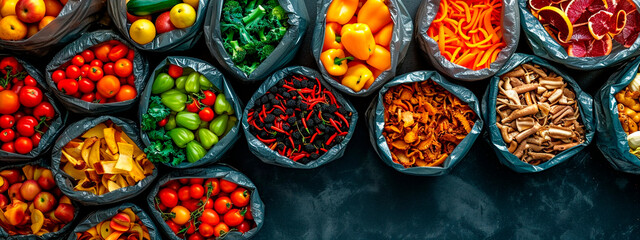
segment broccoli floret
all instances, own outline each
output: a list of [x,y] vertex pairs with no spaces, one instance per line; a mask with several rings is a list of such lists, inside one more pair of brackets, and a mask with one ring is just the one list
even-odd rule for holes
[[274,42],[278,42],[279,41],[283,38],[287,31],[287,28],[283,27],[278,27],[280,28],[275,28],[270,30],[268,34],[268,38],[273,39]]
[[263,18],[266,14],[266,10],[260,5],[259,4],[256,8],[251,11],[249,15],[245,16],[242,20],[247,30],[253,30],[255,31],[269,25],[268,21],[263,20]]
[[239,2],[232,0],[230,1],[225,1],[224,5],[223,6],[223,11],[222,9],[224,19],[229,22],[232,23],[240,22],[240,20],[243,16],[243,9],[240,4]]
[[243,47],[247,53],[248,54],[254,54],[256,53],[265,46],[265,43],[264,43],[260,41],[254,41],[244,45]]
[[286,11],[282,7],[278,5],[279,6],[274,7],[271,11],[271,15],[275,17],[276,19],[281,20],[285,19],[287,16]]
[[243,61],[244,60],[246,55],[246,51],[239,45],[238,41],[230,41],[230,44],[232,48],[232,60],[234,63],[238,63]]
[[243,65],[240,65],[239,68],[244,72],[248,74],[250,74],[258,67],[259,63],[257,62],[252,62],[250,66],[245,64],[247,64],[247,62],[244,62]]
[[259,57],[260,57],[260,61],[264,61],[275,49],[276,48],[272,45],[265,45],[263,48],[258,51]]

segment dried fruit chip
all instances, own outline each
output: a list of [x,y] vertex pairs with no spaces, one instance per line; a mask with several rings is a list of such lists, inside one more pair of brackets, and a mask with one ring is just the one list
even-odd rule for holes
[[588,27],[591,34],[596,40],[599,40],[603,38],[609,31],[609,27],[610,18],[614,15],[610,12],[604,10],[600,10],[600,11],[594,14],[589,18],[588,23]]
[[558,32],[558,40],[565,43],[569,41],[573,33],[573,26],[569,20],[566,14],[560,9],[556,7],[550,6],[546,6],[548,7],[544,7],[538,11],[538,17],[541,23],[545,24],[549,24],[555,28]]

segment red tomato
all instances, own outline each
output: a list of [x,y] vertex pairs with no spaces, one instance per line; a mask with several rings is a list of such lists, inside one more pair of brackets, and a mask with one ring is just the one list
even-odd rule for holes
[[205,196],[200,199],[202,203],[203,202],[207,201],[204,204],[204,208],[207,209],[213,209],[214,205],[214,203],[213,199],[209,198],[208,201],[206,198],[206,196]]
[[189,191],[191,198],[195,199],[199,199],[203,197],[205,193],[204,187],[202,185],[198,184],[194,184],[190,186]]
[[191,235],[189,234],[194,234],[196,232],[196,228],[194,223],[193,220],[188,220],[190,221],[186,224],[185,228],[188,230],[186,230],[186,234]]
[[194,234],[189,236],[187,240],[204,240],[204,237],[198,233],[194,233]]
[[190,112],[196,113],[200,111],[200,105],[197,99],[196,99],[192,97],[192,101],[186,105],[186,110]]
[[135,86],[135,77],[132,73],[132,75],[128,76],[126,81],[128,85]]
[[248,232],[251,229],[250,224],[248,221],[243,221],[241,224],[236,227],[239,232],[244,233]]
[[177,180],[182,184],[185,185],[189,183],[189,179],[187,178],[182,178],[180,179]]
[[103,70],[98,66],[91,66],[89,69],[87,76],[90,80],[95,81],[97,81],[101,79],[104,75]]
[[13,115],[15,119],[15,121],[16,121],[25,116],[25,113],[21,111],[19,111],[13,114]]
[[158,203],[157,205],[156,203],[156,208],[163,212],[167,210],[168,208],[164,205],[162,203]]
[[82,57],[84,58],[85,62],[91,62],[95,59],[95,55],[94,55],[93,51],[86,49],[88,50],[84,50],[81,54]]
[[67,77],[70,79],[76,79],[80,77],[81,76],[80,67],[75,65],[71,65],[67,67],[65,72]]
[[131,61],[133,62],[135,56],[135,52],[132,50],[131,49],[128,53],[126,58]]
[[109,63],[104,64],[103,69],[105,75],[115,75],[114,67],[114,63],[109,62]]
[[34,107],[40,103],[41,101],[42,103],[43,95],[42,91],[39,88],[30,86],[26,86],[21,88],[19,95],[20,103],[24,106],[29,108]]
[[79,91],[83,93],[89,93],[93,92],[95,88],[95,84],[90,79],[86,78],[82,78],[82,79],[78,81],[78,83]]
[[88,76],[89,70],[91,66],[87,64],[83,65],[80,69],[81,73],[81,77],[86,78]]
[[173,232],[173,233],[177,235],[179,233],[180,229],[179,225],[178,225],[174,222],[170,220],[166,220],[168,221],[165,221],[165,223]]
[[31,139],[26,137],[18,137],[14,143],[16,152],[22,154],[26,154],[30,152],[33,148],[33,145]]
[[189,200],[180,202],[182,203],[180,204],[186,208],[191,211],[195,211],[200,208],[200,201],[196,199],[191,199]]
[[33,87],[37,86],[37,82],[31,75],[27,75],[29,76],[26,76],[24,80],[23,79],[25,86],[29,86]]
[[30,116],[26,116],[19,119],[16,124],[16,128],[18,133],[22,136],[28,137],[32,136],[35,132],[35,128],[38,124],[38,120],[34,117]]
[[14,123],[15,125],[15,120],[14,116],[10,115],[3,115],[1,116],[0,117],[0,128],[4,128],[4,129],[13,127]]
[[209,107],[204,107],[198,114],[199,116],[202,121],[208,122],[212,120],[213,120],[214,116],[214,111]]
[[83,66],[85,64],[85,60],[81,55],[77,55],[73,57],[71,61],[72,64],[75,65],[79,67]]
[[120,102],[134,99],[137,95],[137,92],[135,88],[129,85],[123,85],[118,92],[115,97],[116,101]]
[[209,224],[213,226],[217,225],[220,221],[219,215],[212,209],[205,209],[202,213],[201,217],[200,218],[201,222]]
[[91,103],[95,101],[95,94],[93,93],[87,93],[83,95],[82,95],[80,99],[84,101],[89,102]]
[[209,178],[211,179],[207,179],[204,184],[205,189],[208,191],[209,188],[212,188],[212,191],[211,196],[215,196],[219,194],[220,193],[219,182],[217,178]]
[[42,102],[34,108],[33,112],[33,116],[37,119],[41,119],[44,117],[47,121],[52,119],[55,115],[55,110],[53,106],[48,102]]
[[69,95],[73,95],[78,92],[78,83],[76,80],[72,79],[67,79],[60,81],[57,86],[58,86],[58,90],[65,94]]
[[102,79],[98,81],[96,86],[97,88],[97,92],[101,94],[103,96],[107,98],[109,98],[113,97],[117,94],[120,89],[120,84],[119,79],[112,75],[107,75],[102,78]]
[[202,185],[204,181],[204,179],[202,178],[190,178],[189,180],[189,184],[198,184]]
[[0,71],[3,75],[7,74],[8,71],[11,71],[13,75],[14,74],[15,74],[22,71],[23,70],[22,66],[17,60],[15,57],[6,57],[1,60],[0,61]]
[[229,228],[226,224],[221,222],[222,223],[220,223],[214,227],[214,236],[217,237],[218,237],[225,234],[225,233],[229,232]]
[[14,83],[14,85],[11,89],[14,93],[19,94],[21,89],[22,89],[23,86],[24,88],[24,82],[20,81],[21,82]]
[[245,216],[245,219],[252,220],[254,219],[252,215],[251,208],[251,206],[248,206],[246,210],[247,210],[244,216]]
[[235,183],[228,181],[224,179],[220,179],[220,187],[222,191],[229,193],[233,192],[237,187],[238,185]]
[[96,92],[95,95],[95,102],[98,103],[107,103],[108,99],[102,95],[98,92]]
[[32,143],[34,148],[38,147],[39,143],[41,140],[42,135],[40,133],[36,132],[31,138]]
[[111,60],[108,57],[108,55],[112,48],[110,44],[106,43],[102,43],[94,48],[95,57],[99,60],[103,62],[107,62]]
[[224,214],[228,212],[232,207],[232,203],[229,197],[220,197],[214,201],[214,208],[218,214]]
[[246,211],[246,210],[235,209],[231,209],[230,211],[226,213],[223,217],[224,222],[230,227],[234,227],[241,224],[244,219],[244,215]]
[[250,200],[250,195],[249,191],[241,187],[239,187],[230,194],[230,198],[234,206],[241,207],[247,206]]
[[133,65],[131,61],[127,59],[120,59],[115,62],[114,69],[117,76],[122,77],[127,77],[132,74],[133,70]]
[[179,225],[183,225],[187,223],[190,219],[190,211],[184,207],[182,206],[177,206],[173,208],[172,207],[171,213],[173,213],[175,214],[172,220],[177,224]]
[[90,66],[94,66],[101,67],[103,66],[103,62],[99,60],[96,59],[96,60],[91,61]]
[[190,188],[187,186],[182,186],[178,191],[178,197],[180,201],[186,201],[191,199],[190,194]]
[[181,185],[180,184],[177,180],[170,180],[162,186],[173,190],[176,192],[178,191]]
[[201,223],[199,226],[199,232],[202,236],[206,238],[210,237],[214,235],[214,229],[212,225],[205,223]]
[[203,90],[204,96],[204,98],[200,100],[202,104],[209,106],[213,106],[215,102],[216,98],[216,96],[212,91],[208,90],[204,91]]
[[14,142],[6,142],[8,143],[4,143],[0,148],[2,150],[8,152],[15,153],[15,147]]
[[15,137],[15,132],[11,129],[5,129],[0,132],[0,141],[5,143],[8,142],[13,141],[13,140]]
[[65,71],[59,70],[55,70],[52,75],[52,79],[56,84],[61,81],[65,79],[66,78],[66,74]]
[[4,91],[0,91],[0,104],[0,114],[12,114],[16,112],[20,107],[19,99],[17,94],[14,92],[10,90],[2,90]]
[[127,81],[127,79],[122,77],[121,78],[120,76],[119,81],[121,85],[121,86],[126,85]]
[[176,65],[170,64],[169,65],[168,70],[168,74],[174,79],[179,77],[182,76],[183,72],[183,68]]
[[109,60],[110,60],[113,62],[119,61],[118,60],[126,57],[129,51],[129,49],[126,45],[122,44],[118,44],[111,48],[111,49],[108,55]]
[[159,191],[158,196],[160,198],[160,202],[167,207],[171,208],[175,207],[178,203],[178,197],[177,192],[173,190],[168,188],[163,188],[163,189]]

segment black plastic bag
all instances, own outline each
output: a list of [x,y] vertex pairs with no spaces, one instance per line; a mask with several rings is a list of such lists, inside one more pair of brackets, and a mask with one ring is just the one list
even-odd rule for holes
[[[616,65],[622,63],[626,60],[639,55],[640,42],[637,38],[631,47],[625,48],[613,39],[613,47],[609,55],[597,57],[576,57],[568,56],[567,52],[544,28],[538,19],[532,15],[531,11],[528,7],[528,0],[518,0],[521,16],[521,23],[529,44],[534,54],[545,59],[562,64],[572,69],[587,70],[594,70]],[[637,8],[640,4],[640,2],[633,0]]]
[[161,240],[159,232],[152,220],[141,208],[134,204],[130,203],[124,203],[121,205],[117,206],[106,209],[100,210],[95,211],[90,214],[75,227],[69,236],[67,240],[76,240],[77,238],[76,233],[83,233],[90,229],[90,228],[95,227],[98,223],[109,220],[118,213],[122,210],[129,208],[139,217],[142,224],[147,227],[149,235],[151,240]]
[[24,40],[12,41],[0,40],[0,49],[5,49],[10,51],[27,53],[39,56],[44,56],[52,49],[59,46],[76,39],[89,28],[91,24],[99,20],[101,10],[103,9],[106,0],[92,0],[88,1],[82,0],[69,0],[65,5],[57,17],[44,28],[33,36]]
[[631,83],[636,76],[640,62],[639,57],[623,69],[613,74],[600,90],[596,93],[594,106],[597,125],[598,138],[596,140],[597,146],[613,168],[619,171],[636,174],[640,174],[640,159],[631,153],[626,134],[618,118],[619,110],[617,106],[618,102],[614,95],[619,92]]
[[314,58],[322,75],[323,82],[330,85],[334,88],[348,95],[355,96],[368,96],[374,93],[387,82],[396,76],[396,70],[398,66],[404,59],[409,47],[412,37],[413,25],[410,13],[406,8],[401,0],[389,0],[388,5],[392,20],[394,24],[391,42],[389,46],[391,54],[391,67],[379,75],[368,89],[363,89],[357,92],[335,80],[329,75],[320,59],[324,42],[324,38],[326,25],[326,13],[332,1],[333,0],[318,0],[316,24],[314,31],[312,43],[312,49]]
[[106,41],[113,40],[118,40],[130,48],[130,51],[136,51],[133,62],[133,74],[135,77],[135,88],[138,93],[142,92],[144,85],[149,73],[149,65],[146,59],[141,55],[139,51],[112,31],[102,30],[84,34],[84,35],[68,45],[55,55],[46,68],[45,75],[47,84],[54,94],[68,110],[78,114],[96,116],[96,115],[111,114],[127,110],[135,106],[138,101],[140,94],[137,94],[135,99],[120,102],[108,103],[90,103],[74,97],[61,93],[52,79],[52,74],[62,65],[68,62],[76,55],[89,48]]
[[417,24],[416,31],[416,35],[419,45],[422,50],[428,57],[435,68],[446,75],[457,80],[468,81],[476,81],[486,79],[496,74],[516,51],[520,35],[520,16],[516,0],[503,0],[502,2],[501,25],[503,32],[503,38],[506,45],[500,52],[494,62],[490,64],[490,68],[476,70],[472,70],[453,63],[445,58],[440,52],[437,42],[426,34],[439,9],[439,5],[440,1],[434,0],[423,0],[416,15],[416,20]]
[[[189,178],[221,178],[235,183],[251,191],[250,202],[251,211],[256,227],[243,234],[237,231],[229,232],[224,239],[227,240],[233,240],[250,239],[260,230],[264,223],[265,217],[265,207],[259,195],[257,188],[249,178],[237,170],[225,165],[214,165],[204,168],[186,169],[172,172],[160,178],[147,197],[147,203],[150,210],[152,218],[158,223],[164,234],[167,239],[178,240],[182,240],[182,238],[177,237],[165,222],[162,217],[159,211],[156,210],[155,203],[155,199],[160,189],[163,185],[171,180]],[[221,220],[222,222],[222,215],[220,215]]]
[[277,0],[287,13],[289,26],[285,35],[278,44],[274,51],[250,74],[248,75],[237,67],[233,62],[223,46],[224,41],[221,35],[220,25],[223,5],[224,1],[210,1],[207,11],[207,17],[203,28],[205,35],[206,43],[212,55],[224,69],[233,75],[235,79],[238,79],[245,83],[261,81],[268,77],[268,75],[281,68],[293,59],[302,43],[303,37],[306,31],[309,20],[309,18],[304,1],[282,0]]
[[[72,200],[72,204],[75,209],[74,214],[74,219],[59,230],[59,231],[51,233],[47,233],[40,236],[33,235],[10,235],[5,231],[3,227],[0,227],[0,239],[9,240],[53,240],[64,239],[68,235],[72,228],[78,220],[78,216],[80,213],[80,208],[76,202]],[[45,161],[45,159],[38,159],[33,161],[16,164],[6,165],[0,167],[0,171],[8,169],[17,168],[21,168],[26,165],[35,165],[50,168],[53,172],[53,169],[48,165],[48,161]]]
[[97,195],[86,191],[75,191],[72,181],[72,177],[63,171],[61,165],[62,148],[69,142],[100,123],[110,120],[116,125],[122,128],[126,135],[133,140],[135,144],[139,147],[143,146],[139,136],[139,130],[134,122],[126,119],[122,119],[107,115],[95,118],[91,117],[85,118],[68,126],[56,141],[51,153],[52,163],[52,171],[55,177],[57,184],[62,192],[70,198],[84,205],[102,205],[114,203],[130,199],[141,193],[151,184],[158,174],[158,168],[154,168],[153,173],[132,186],[124,187],[101,195]]
[[[595,132],[595,126],[593,110],[593,99],[589,94],[581,90],[578,84],[568,75],[560,71],[541,58],[529,55],[516,53],[492,79],[483,97],[481,108],[487,127],[487,140],[492,146],[500,162],[515,171],[520,173],[531,172],[539,172],[545,170],[570,159],[592,142]],[[581,118],[585,128],[585,142],[561,152],[551,159],[539,165],[532,165],[524,162],[508,151],[508,149],[496,124],[496,98],[498,91],[498,87],[500,76],[525,63],[533,63],[544,67],[553,72],[557,73],[571,88],[576,93],[576,99],[579,103],[579,109]]]
[[184,29],[176,29],[167,33],[157,34],[155,38],[149,43],[143,45],[139,44],[132,40],[129,34],[129,29],[131,25],[127,20],[127,6],[126,8],[127,1],[118,1],[108,0],[108,12],[116,27],[124,38],[132,45],[139,49],[152,52],[171,52],[182,51],[190,49],[195,45],[202,35],[201,29],[205,19],[206,8],[209,3],[209,0],[198,0],[198,7],[196,10],[196,21],[192,26]]
[[247,118],[249,110],[253,107],[256,99],[263,96],[270,88],[277,84],[278,81],[288,76],[296,74],[304,75],[312,79],[319,79],[323,76],[318,72],[309,68],[301,66],[292,66],[278,71],[273,74],[261,85],[248,102],[244,110],[242,120],[242,126],[249,146],[249,150],[261,160],[266,163],[291,168],[308,169],[315,168],[342,157],[346,149],[347,145],[354,133],[358,117],[358,113],[351,103],[328,85],[324,84],[323,87],[332,92],[338,102],[347,110],[353,113],[350,122],[349,131],[342,142],[334,146],[317,159],[306,164],[295,162],[273,150],[259,140],[249,131],[250,127]]
[[[48,150],[51,146],[53,142],[62,130],[66,122],[68,115],[67,109],[60,108],[51,93],[48,91],[49,89],[45,83],[41,74],[35,67],[23,60],[16,57],[17,61],[22,65],[26,72],[34,78],[49,102],[54,108],[57,115],[50,125],[48,130],[42,136],[39,145],[27,154],[12,153],[0,150],[0,162],[6,162],[29,161],[39,156]],[[6,55],[0,54],[0,59],[11,55]]]
[[[443,175],[447,173],[459,162],[464,158],[481,132],[483,127],[483,121],[480,115],[480,104],[474,93],[463,87],[452,83],[447,80],[434,71],[419,71],[404,74],[395,78],[391,81],[383,86],[378,95],[371,103],[366,113],[367,119],[367,126],[369,130],[369,137],[374,149],[384,163],[392,167],[398,171],[406,174],[424,176],[434,176]],[[383,97],[390,87],[402,84],[427,81],[429,79],[441,86],[467,104],[473,110],[477,117],[471,132],[461,141],[447,158],[441,167],[415,167],[407,168],[393,161],[391,155],[386,139],[382,134],[385,125],[384,112]]]
[[[238,119],[235,126],[209,150],[205,156],[196,162],[192,163],[185,161],[176,166],[170,164],[162,163],[166,166],[174,168],[189,168],[211,164],[217,162],[225,156],[228,150],[230,150],[240,137],[241,131],[240,126],[242,115],[240,114],[243,108],[241,99],[237,95],[230,84],[226,80],[223,75],[212,65],[202,60],[190,57],[180,56],[169,56],[162,61],[153,71],[141,98],[138,116],[138,120],[142,123],[142,117],[148,110],[152,87],[156,77],[168,64],[173,64],[179,66],[193,69],[206,77],[213,85],[224,93],[228,102],[233,104],[235,114]],[[147,133],[141,130],[140,134],[145,146],[151,145],[149,138]]]

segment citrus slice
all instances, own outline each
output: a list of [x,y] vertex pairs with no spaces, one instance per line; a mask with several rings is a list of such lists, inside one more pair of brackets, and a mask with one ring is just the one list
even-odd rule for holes
[[619,1],[617,0],[606,0],[606,5],[605,3],[607,11],[612,12],[614,12],[617,6]]
[[587,7],[591,5],[594,0],[571,0],[567,6],[568,7],[564,10],[571,23],[575,23],[587,10]]
[[609,26],[610,26],[609,32],[614,36],[620,33],[624,28],[627,22],[626,13],[624,10],[619,10],[610,20]]
[[594,40],[593,36],[591,34],[587,25],[585,24],[583,25],[575,27],[574,25],[573,34],[571,40],[572,42],[579,41],[587,41]]
[[561,2],[559,5],[559,6],[561,10],[566,12],[567,8],[571,1],[563,1],[565,2]]
[[621,0],[618,4],[616,10],[623,10],[626,12],[624,13],[629,13],[637,9],[634,3],[630,0]]
[[547,6],[542,8],[538,12],[538,17],[541,23],[545,24],[545,23],[550,25],[554,27],[558,32],[558,41],[565,43],[570,40],[573,33],[573,26],[567,16],[563,11],[556,7],[551,6]]
[[607,4],[606,0],[596,0],[592,2],[592,4],[587,7],[587,11],[588,11],[591,13],[595,13],[601,10],[606,10],[607,8]]
[[568,46],[567,50],[568,56],[575,57],[585,57],[587,52],[585,41],[575,41],[577,42],[573,42]]
[[602,39],[609,31],[609,25],[610,19],[613,15],[612,13],[604,10],[600,10],[600,11],[594,14],[589,18],[588,23],[588,27],[590,32],[595,39],[598,40]]
[[589,57],[595,57],[604,56],[610,54],[610,53],[612,49],[612,41],[611,37],[607,34],[605,34],[603,38],[599,40],[594,40],[588,47],[586,56]]
[[554,3],[550,0],[530,0],[528,1],[530,9],[537,11],[546,6],[550,6]]

